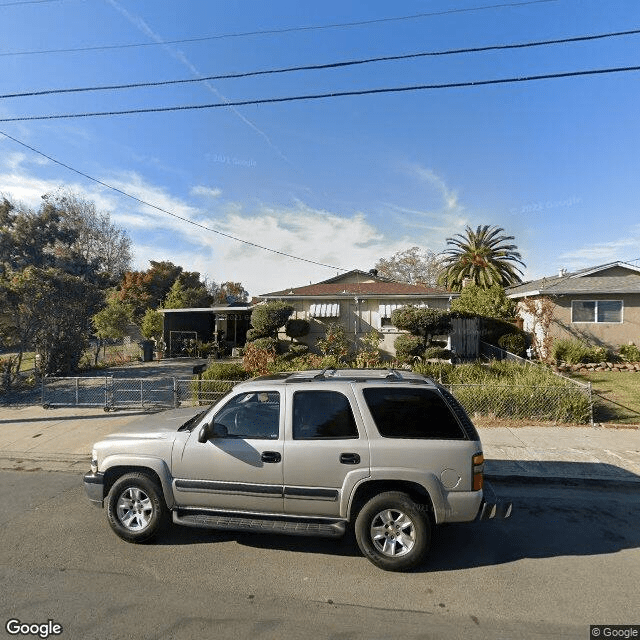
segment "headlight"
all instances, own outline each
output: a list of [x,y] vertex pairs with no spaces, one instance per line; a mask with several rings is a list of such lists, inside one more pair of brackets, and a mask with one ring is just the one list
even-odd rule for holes
[[97,451],[94,449],[92,450],[91,461],[91,472],[96,473],[98,469]]

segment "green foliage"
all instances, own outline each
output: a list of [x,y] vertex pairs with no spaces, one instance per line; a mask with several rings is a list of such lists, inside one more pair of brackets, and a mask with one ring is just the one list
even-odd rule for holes
[[213,362],[202,375],[202,380],[246,380],[249,376],[243,365],[240,363]]
[[526,341],[524,335],[517,333],[503,334],[498,340],[498,345],[504,350],[524,358],[526,354]]
[[163,307],[169,309],[204,308],[211,305],[213,298],[209,293],[204,285],[200,284],[196,286],[186,286],[184,282],[184,278],[181,274],[173,283],[165,299]]
[[306,336],[310,330],[310,324],[307,320],[303,319],[287,319],[285,326],[285,331],[286,335],[292,339],[292,340]]
[[604,362],[609,360],[613,357],[606,348],[587,344],[576,340],[564,339],[554,340],[552,351],[552,357],[558,363],[563,362],[567,364],[595,363]]
[[332,357],[336,363],[345,363],[348,355],[350,346],[344,326],[338,323],[328,323],[324,338],[317,341],[317,345],[322,355]]
[[449,333],[452,328],[450,314],[446,311],[436,309],[422,308],[409,305],[392,311],[391,321],[394,326],[402,330],[405,330],[416,336],[423,336],[428,338],[434,335],[444,335]]
[[112,339],[117,340],[121,339],[126,335],[127,327],[130,321],[130,310],[123,304],[117,301],[110,301],[103,309],[93,316],[92,321],[95,332],[98,337],[102,339]]
[[410,334],[401,334],[394,340],[394,346],[397,358],[400,362],[405,363],[413,361],[417,357],[423,357],[426,348],[426,344],[423,337]]
[[473,284],[468,284],[462,288],[461,295],[451,303],[451,311],[455,311],[465,313],[489,317],[505,319],[512,318],[516,315],[516,306],[514,302],[507,297],[503,287],[497,284],[486,288]]
[[430,347],[425,350],[424,355],[424,359],[433,359],[450,360],[454,354],[450,350],[440,347]]
[[260,349],[271,351],[277,353],[279,349],[279,341],[275,338],[269,337],[267,338],[259,338],[255,340],[251,343],[255,348]]
[[499,345],[501,338],[506,335],[521,335],[523,340],[527,342],[527,334],[512,323],[498,318],[485,317],[481,317],[480,322],[480,328],[482,340],[493,345]]
[[286,356],[290,359],[299,357],[304,355],[309,352],[309,347],[305,344],[291,344],[288,349]]
[[360,340],[360,346],[354,358],[354,366],[358,368],[371,368],[379,366],[381,358],[379,346],[383,336],[374,329],[363,336]]
[[145,338],[159,341],[163,333],[164,316],[160,311],[152,309],[147,309],[141,322],[141,333]]
[[625,345],[620,345],[619,350],[620,355],[626,362],[640,362],[640,349],[634,344],[629,344]]
[[251,320],[252,329],[247,333],[247,338],[252,341],[258,338],[269,337],[275,337],[279,328],[284,326],[294,310],[293,306],[284,302],[278,301],[272,301],[258,306],[252,311]]
[[496,226],[483,225],[477,227],[475,231],[467,225],[464,234],[456,234],[447,240],[447,244],[451,247],[444,252],[444,267],[439,276],[439,283],[460,292],[466,280],[481,287],[489,287],[493,285],[507,286],[521,281],[522,272],[519,267],[525,266],[515,244],[508,242],[514,239],[514,236],[503,235],[504,229]]

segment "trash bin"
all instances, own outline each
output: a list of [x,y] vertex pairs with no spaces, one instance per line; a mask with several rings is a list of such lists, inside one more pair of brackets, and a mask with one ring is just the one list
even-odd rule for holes
[[143,341],[140,343],[143,353],[143,362],[149,362],[153,360],[153,351],[154,343],[151,341]]

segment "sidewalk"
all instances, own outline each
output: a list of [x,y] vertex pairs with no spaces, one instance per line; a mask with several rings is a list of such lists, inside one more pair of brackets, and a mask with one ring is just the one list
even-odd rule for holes
[[[640,486],[640,430],[631,428],[625,429],[582,427],[494,427],[479,429],[486,461],[486,475],[491,478],[513,479],[550,482],[574,481],[604,483],[617,485],[629,483]],[[0,469],[68,471],[83,473],[88,470],[93,443],[107,434],[118,431],[146,414],[139,410],[122,410],[106,413],[102,409],[70,407],[46,410],[39,406],[0,407]]]

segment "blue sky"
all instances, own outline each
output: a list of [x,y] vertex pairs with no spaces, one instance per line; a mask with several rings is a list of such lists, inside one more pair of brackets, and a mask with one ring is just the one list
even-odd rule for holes
[[[480,224],[499,225],[515,237],[526,265],[526,279],[618,260],[640,259],[639,181],[640,123],[638,116],[640,71],[523,83],[236,107],[62,120],[0,122],[0,130],[74,168],[181,217],[249,241],[335,267],[370,269],[378,259],[415,245],[437,252],[444,250],[447,237]],[[66,0],[13,4],[0,2],[3,36],[0,54],[127,44],[153,45],[66,53],[0,55],[0,93],[167,80],[420,52],[544,40],[640,28],[640,4],[632,0],[557,0],[510,6],[491,0],[402,2],[258,2]],[[0,99],[0,118],[211,103],[374,88],[484,80],[640,64],[640,34],[571,44],[387,62],[343,68],[140,89]],[[147,269],[149,260],[170,260],[215,281],[240,280],[253,295],[330,278],[338,272],[241,244],[145,206],[98,185],[0,136],[0,194],[35,207],[42,194],[64,186],[96,201],[133,239],[136,268]],[[199,42],[157,45],[163,41],[393,18],[422,13],[441,14],[355,26],[219,38]]]

